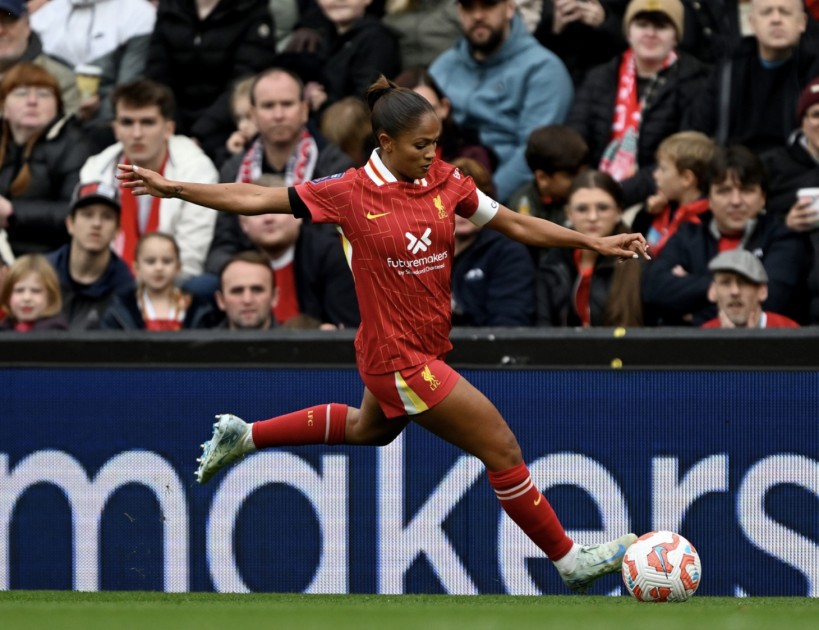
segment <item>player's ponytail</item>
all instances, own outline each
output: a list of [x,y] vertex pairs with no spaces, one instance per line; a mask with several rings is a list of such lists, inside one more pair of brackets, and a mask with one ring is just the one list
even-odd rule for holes
[[424,97],[409,89],[400,87],[382,75],[367,89],[367,102],[371,111],[372,128],[376,138],[381,131],[394,138],[416,127],[424,116],[430,113],[435,114],[433,107]]

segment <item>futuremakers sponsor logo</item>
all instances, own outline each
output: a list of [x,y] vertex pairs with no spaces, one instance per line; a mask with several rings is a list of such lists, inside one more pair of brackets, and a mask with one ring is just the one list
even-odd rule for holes
[[387,261],[388,266],[398,270],[398,275],[420,275],[435,270],[444,268],[445,262],[448,258],[448,252],[432,253],[426,256],[417,257],[419,253],[427,252],[432,243],[430,238],[431,228],[427,227],[423,234],[417,236],[409,232],[404,233],[408,241],[407,249],[416,259],[394,259],[388,256]]

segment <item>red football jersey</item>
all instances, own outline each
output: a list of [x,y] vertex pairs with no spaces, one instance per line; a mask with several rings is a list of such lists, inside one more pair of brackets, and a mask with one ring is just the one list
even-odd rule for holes
[[342,234],[346,254],[353,273],[362,321],[355,341],[359,370],[374,374],[388,373],[444,356],[452,347],[449,338],[451,323],[451,271],[454,243],[454,217],[456,213],[480,225],[487,223],[497,212],[499,205],[476,189],[473,180],[448,163],[436,160],[424,179],[409,183],[397,181],[374,151],[365,167],[296,186],[296,192],[306,205],[315,223],[337,223]]

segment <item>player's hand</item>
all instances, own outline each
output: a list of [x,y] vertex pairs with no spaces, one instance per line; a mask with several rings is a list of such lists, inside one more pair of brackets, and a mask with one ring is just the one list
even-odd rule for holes
[[146,168],[128,164],[118,164],[119,173],[117,173],[116,178],[124,182],[125,187],[131,189],[132,193],[136,195],[151,195],[155,197],[166,198],[172,197],[180,191],[180,187],[174,183],[155,172]]
[[618,234],[598,239],[594,248],[599,254],[607,256],[616,256],[622,261],[641,257],[647,260],[651,260],[648,250],[649,246],[642,234],[638,233],[630,233],[628,234]]

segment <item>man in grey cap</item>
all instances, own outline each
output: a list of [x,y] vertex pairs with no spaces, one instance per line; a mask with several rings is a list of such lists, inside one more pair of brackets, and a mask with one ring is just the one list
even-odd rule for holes
[[768,275],[760,260],[750,251],[740,248],[721,252],[709,262],[708,267],[713,274],[713,279],[708,291],[708,299],[717,305],[718,316],[704,323],[702,328],[770,328],[799,327],[797,323],[789,318],[776,313],[763,311],[762,305],[768,294]]

